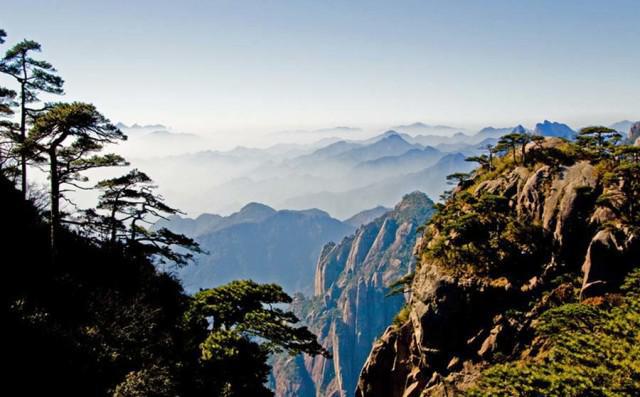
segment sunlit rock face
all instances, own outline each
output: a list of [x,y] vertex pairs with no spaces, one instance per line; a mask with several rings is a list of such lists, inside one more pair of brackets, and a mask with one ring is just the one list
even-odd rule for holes
[[[596,165],[588,161],[577,161],[567,165],[551,166],[540,164],[512,167],[472,186],[466,192],[477,198],[486,194],[505,197],[512,214],[540,228],[547,241],[542,255],[525,279],[491,278],[473,271],[453,272],[443,263],[423,255],[412,284],[409,304],[410,314],[404,323],[391,325],[375,343],[362,371],[356,387],[356,397],[456,396],[474,384],[482,369],[494,363],[497,357],[520,357],[528,352],[526,343],[531,343],[531,324],[551,302],[565,302],[571,299],[590,300],[616,289],[640,256],[640,239],[633,225],[629,226],[619,213],[625,207],[624,180],[617,184],[606,184]],[[597,197],[614,197],[608,207],[598,204]],[[559,147],[563,141],[548,138],[543,145]],[[419,253],[424,252],[430,241],[420,241],[415,249]],[[513,317],[508,314],[515,308],[522,311],[522,317]],[[580,276],[582,280],[581,288],[575,288]],[[506,266],[519,266],[518,262]]]
[[387,296],[390,284],[414,269],[413,247],[416,241],[416,229],[429,218],[433,211],[433,202],[424,194],[415,192],[406,196],[394,209],[360,228],[337,244],[329,244],[325,246],[318,260],[315,278],[314,297],[308,299],[298,296],[294,305],[295,311],[319,337],[320,342],[332,353],[332,358],[314,357],[277,357],[273,372],[276,395],[280,397],[340,397],[353,396],[360,371],[375,340],[382,335],[385,329],[405,302],[405,298],[402,294]]

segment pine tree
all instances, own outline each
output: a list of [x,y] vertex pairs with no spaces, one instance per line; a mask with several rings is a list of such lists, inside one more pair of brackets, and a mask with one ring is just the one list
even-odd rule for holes
[[601,126],[593,126],[582,128],[579,132],[579,139],[589,139],[589,137],[593,137],[594,141],[599,148],[604,147],[607,140],[620,135],[616,130],[607,127]]
[[511,133],[501,137],[498,142],[496,146],[496,150],[502,152],[508,152],[506,153],[512,152],[514,165],[517,161],[516,154],[517,143],[518,145],[519,134],[515,133]]
[[122,157],[112,154],[101,155],[95,154],[102,150],[104,145],[126,139],[126,136],[90,104],[74,102],[70,104],[62,103],[53,104],[49,109],[37,117],[27,139],[25,146],[33,156],[46,156],[49,164],[51,244],[54,254],[57,232],[61,220],[60,201],[69,190],[62,190],[60,186],[65,185],[71,188],[88,189],[80,183],[88,181],[81,172],[96,168],[126,165],[125,161]]
[[9,119],[14,113],[16,92],[0,86],[0,168],[6,177],[10,179],[17,174],[14,164],[15,154],[15,143],[19,136],[17,132],[19,127],[13,121]]
[[[6,177],[13,173],[8,170],[9,163],[12,159],[12,155],[14,151],[14,143],[16,139],[15,130],[15,123],[8,119],[14,114],[14,109],[16,105],[15,99],[17,94],[13,90],[0,86],[0,168]],[[6,35],[4,30],[0,29],[0,44],[4,44]]]
[[525,149],[526,145],[530,140],[529,135],[525,133],[510,133],[500,138],[496,146],[496,150],[500,151],[511,152],[513,156],[513,161],[515,165],[517,162],[517,155],[516,157],[517,148],[520,144],[521,148],[522,162],[524,165],[526,162],[526,154]]
[[301,353],[330,357],[329,353],[316,341],[316,337],[305,327],[295,326],[300,320],[292,313],[282,309],[282,304],[291,304],[292,298],[283,291],[281,287],[274,284],[258,284],[249,280],[238,280],[222,286],[198,292],[194,297],[189,309],[185,315],[185,321],[187,329],[207,329],[199,345],[205,381],[212,384],[208,387],[210,393],[232,397],[251,396],[270,396],[274,395],[265,387],[270,368],[267,363],[270,354],[285,351],[292,355]]
[[527,161],[526,150],[526,145],[530,142],[532,141],[531,137],[529,134],[525,133],[520,133],[518,139],[518,144],[520,144],[521,149],[522,165],[526,165]]
[[445,177],[449,184],[454,184],[463,188],[469,183],[472,174],[459,172],[457,173],[451,174]]
[[489,171],[492,171],[493,169],[493,156],[495,149],[493,145],[489,144],[488,143],[485,147],[488,153],[488,167]]
[[479,156],[471,156],[466,158],[465,161],[472,162],[477,162],[480,166],[481,168],[490,169],[490,161],[488,156],[484,154],[483,154]]
[[[31,40],[23,40],[8,50],[0,63],[0,71],[16,79],[19,85],[19,102],[20,114],[18,143],[22,144],[26,141],[27,124],[40,110],[27,107],[28,105],[39,101],[38,94],[43,93],[63,95],[63,79],[56,74],[56,70],[48,61],[34,59],[29,54],[41,51],[41,44]],[[23,195],[26,199],[27,187],[27,166],[28,156],[24,150],[20,150],[20,161],[21,187]]]
[[[107,214],[94,217],[94,227],[105,232],[108,244],[112,247],[118,247],[118,243],[124,243],[131,253],[158,258],[163,264],[166,259],[176,265],[186,265],[192,258],[194,253],[203,253],[198,244],[193,240],[183,235],[174,233],[164,227],[153,231],[148,227],[159,219],[167,219],[168,216],[183,213],[176,209],[166,204],[161,196],[155,192],[156,186],[150,177],[135,168],[124,176],[100,181],[95,187],[102,191],[97,208]],[[173,248],[180,246],[180,250]]]

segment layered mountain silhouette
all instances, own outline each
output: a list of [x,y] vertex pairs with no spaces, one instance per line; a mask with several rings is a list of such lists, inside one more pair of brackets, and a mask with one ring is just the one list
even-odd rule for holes
[[418,171],[398,176],[393,176],[382,179],[365,186],[340,192],[323,192],[299,196],[285,201],[285,207],[294,208],[304,205],[321,206],[338,216],[355,212],[358,208],[374,206],[378,204],[387,205],[394,202],[398,202],[407,191],[413,191],[417,190],[425,192],[430,196],[437,197],[444,191],[450,188],[446,180],[447,175],[457,172],[465,172],[473,169],[473,164],[465,161],[466,155],[459,153],[446,154],[433,165]]
[[[239,147],[225,151],[203,150],[172,156],[162,156],[132,160],[133,165],[146,170],[163,189],[162,194],[177,206],[191,214],[206,213],[230,214],[237,211],[247,202],[260,202],[275,208],[288,208],[292,209],[319,208],[340,219],[378,205],[393,206],[406,191],[421,190],[436,198],[446,186],[444,172],[438,174],[438,161],[448,155],[474,156],[487,153],[487,145],[495,145],[500,136],[512,132],[525,132],[571,139],[577,135],[573,128],[560,122],[545,120],[530,128],[520,125],[504,127],[498,126],[486,127],[474,132],[457,128],[416,123],[395,127],[365,139],[360,132],[354,135],[354,129],[336,130],[337,136],[323,138],[311,144],[278,144],[263,148]],[[408,183],[412,175],[428,169],[428,183]],[[369,195],[360,202],[352,196],[352,192],[365,192]],[[448,168],[447,172],[465,171],[468,164],[459,161],[460,168]],[[616,123],[617,128],[626,129],[630,122]],[[393,191],[400,185],[407,188],[403,191]],[[191,174],[194,178],[180,178],[185,174]],[[202,195],[209,198],[205,201],[201,200]]]
[[166,221],[159,222],[155,227],[166,227],[174,231],[184,233],[196,239],[209,254],[197,257],[195,264],[176,270],[176,274],[188,292],[194,292],[199,289],[220,285],[235,279],[252,279],[259,282],[272,282],[280,284],[288,291],[312,291],[314,265],[322,247],[327,241],[338,241],[354,230],[354,226],[333,218],[325,212],[317,209],[298,211],[285,210],[277,211],[267,206],[256,203],[249,203],[238,212],[226,217],[206,214],[194,219],[173,217]]

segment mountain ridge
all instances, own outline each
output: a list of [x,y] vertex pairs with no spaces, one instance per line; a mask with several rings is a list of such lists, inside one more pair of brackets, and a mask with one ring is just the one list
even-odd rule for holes
[[[403,295],[387,296],[391,283],[412,271],[414,261],[412,253],[417,227],[429,218],[435,205],[424,193],[414,192],[404,196],[392,209],[369,223],[360,226],[355,232],[337,243],[330,243],[324,246],[316,264],[314,296],[309,299],[298,295],[293,305],[294,311],[318,336],[320,341],[334,356],[330,359],[278,357],[274,362],[273,381],[277,397],[344,397],[352,395],[348,392],[354,389],[360,368],[366,359],[372,343],[384,330],[385,326],[404,303]],[[296,374],[293,380],[291,374]]]
[[[546,138],[541,146],[526,146],[527,159],[515,163],[508,156],[496,160],[497,173],[479,167],[468,181],[458,186],[426,226],[415,247],[419,258],[415,273],[407,283],[411,296],[407,307],[374,345],[360,376],[355,395],[361,397],[560,395],[596,395],[604,383],[610,390],[637,391],[640,383],[631,380],[626,368],[640,361],[640,353],[629,347],[628,338],[637,338],[637,332],[616,333],[623,322],[632,330],[640,324],[637,320],[638,295],[624,295],[623,280],[633,277],[632,269],[639,270],[640,244],[640,213],[633,203],[640,197],[640,186],[628,167],[637,170],[638,162],[630,157],[621,158],[626,164],[608,160],[576,144],[555,138]],[[617,318],[614,330],[579,326],[580,322],[601,323],[623,309],[632,311]],[[555,335],[571,335],[571,339],[554,340]],[[626,350],[616,351],[616,345],[627,346]],[[623,360],[630,362],[619,367],[615,363]]]

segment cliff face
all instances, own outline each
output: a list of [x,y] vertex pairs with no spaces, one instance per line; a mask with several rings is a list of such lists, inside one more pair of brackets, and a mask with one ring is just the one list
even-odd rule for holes
[[629,138],[630,142],[635,142],[635,145],[640,145],[640,122],[637,122],[631,126],[629,133]]
[[411,287],[409,320],[400,325],[391,325],[374,345],[358,380],[356,397],[378,397],[453,396],[476,384],[483,370],[497,363],[534,356],[542,349],[532,341],[537,318],[549,308],[567,302],[591,300],[617,288],[630,269],[639,265],[640,252],[637,198],[638,192],[637,158],[632,173],[624,174],[619,160],[591,160],[587,157],[568,153],[576,149],[554,139],[547,139],[540,147],[528,146],[529,161],[527,165],[506,165],[506,158],[499,160],[498,171],[477,173],[475,178],[456,190],[451,198],[434,217],[416,248],[421,256]]
[[352,235],[345,238],[339,244],[329,243],[323,249],[316,267],[314,297],[309,299],[298,296],[294,305],[296,313],[319,338],[320,343],[332,353],[332,358],[316,357],[277,357],[273,371],[276,396],[281,397],[312,397],[319,396],[336,397],[353,396],[360,369],[368,356],[373,341],[381,335],[387,325],[406,301],[403,295],[387,296],[389,285],[412,270],[414,265],[413,248],[417,237],[416,229],[429,218],[433,210],[433,202],[424,194],[416,192],[406,196],[394,209],[368,224],[362,226]]

